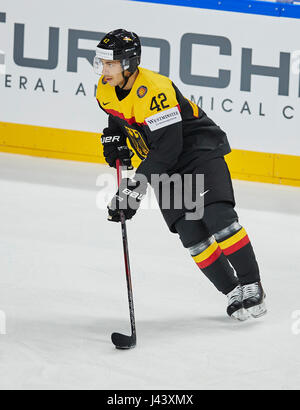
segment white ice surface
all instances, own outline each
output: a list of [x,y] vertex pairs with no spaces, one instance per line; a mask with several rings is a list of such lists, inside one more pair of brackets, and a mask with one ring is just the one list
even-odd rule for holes
[[6,154],[0,154],[0,310],[5,311],[7,322],[7,335],[0,335],[0,389],[300,389],[300,335],[292,334],[293,312],[300,309],[300,240],[300,189],[235,181],[236,194],[241,221],[252,239],[260,265],[263,281],[268,297],[269,314],[264,318],[240,324],[232,321],[225,315],[226,299],[216,291],[198,269],[185,250],[176,235],[170,234],[158,210],[141,210],[128,225],[138,338],[136,350],[116,351],[110,341],[110,334],[114,331],[129,332],[129,319],[120,226],[106,221],[106,212],[96,208],[96,179],[99,174],[112,171],[101,165],[59,161]]

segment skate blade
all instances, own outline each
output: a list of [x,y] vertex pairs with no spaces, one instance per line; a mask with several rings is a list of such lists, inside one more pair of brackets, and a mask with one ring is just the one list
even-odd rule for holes
[[238,321],[243,322],[249,319],[250,317],[249,313],[245,309],[241,309],[235,312],[231,315],[231,318]]
[[267,314],[267,310],[265,302],[264,302],[261,304],[248,309],[247,310],[252,317],[255,318],[259,318]]

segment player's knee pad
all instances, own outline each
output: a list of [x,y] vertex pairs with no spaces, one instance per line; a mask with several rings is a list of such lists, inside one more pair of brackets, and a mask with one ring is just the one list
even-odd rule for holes
[[221,242],[226,239],[231,237],[238,233],[242,228],[238,221],[234,221],[234,222],[225,228],[215,233],[214,236],[217,241],[217,242]]
[[188,249],[192,257],[194,257],[201,254],[207,250],[210,246],[216,242],[214,237],[211,237],[198,243],[194,245],[189,247]]

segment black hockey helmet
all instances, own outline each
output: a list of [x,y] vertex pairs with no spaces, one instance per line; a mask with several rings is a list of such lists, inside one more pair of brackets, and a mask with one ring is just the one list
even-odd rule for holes
[[96,71],[97,69],[97,60],[101,59],[116,60],[120,60],[123,71],[128,71],[132,74],[136,71],[141,59],[141,43],[139,37],[135,33],[127,31],[123,29],[118,29],[113,31],[112,31],[105,35],[98,45],[96,49],[96,55],[94,65]]

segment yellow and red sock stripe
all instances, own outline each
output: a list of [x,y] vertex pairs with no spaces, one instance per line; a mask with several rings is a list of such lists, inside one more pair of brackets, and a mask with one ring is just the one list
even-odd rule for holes
[[250,240],[245,229],[243,227],[241,230],[228,239],[220,243],[219,244],[220,247],[225,255],[228,256],[236,252],[244,247],[251,242],[250,241]]
[[214,263],[221,255],[222,251],[217,242],[215,241],[204,251],[198,255],[193,257],[194,260],[199,267],[200,269],[204,269],[208,267]]

